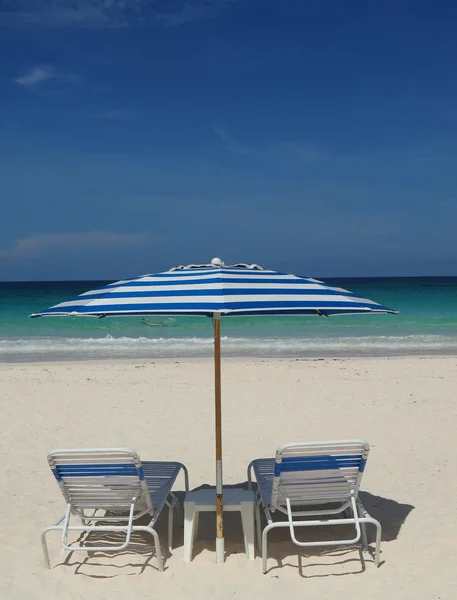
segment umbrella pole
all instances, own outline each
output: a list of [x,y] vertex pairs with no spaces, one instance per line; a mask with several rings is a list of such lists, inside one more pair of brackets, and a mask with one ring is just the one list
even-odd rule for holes
[[221,354],[220,331],[220,313],[213,313],[214,343],[215,392],[215,411],[216,453],[216,531],[217,535],[216,540],[216,563],[223,563],[225,559],[224,546],[223,519],[223,487],[222,464],[222,440],[221,407]]

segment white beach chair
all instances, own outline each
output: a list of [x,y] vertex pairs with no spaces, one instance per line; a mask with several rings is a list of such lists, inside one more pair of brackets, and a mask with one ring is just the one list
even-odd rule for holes
[[[137,531],[149,532],[154,540],[159,571],[163,571],[163,563],[159,537],[154,527],[164,505],[168,505],[168,546],[171,553],[172,547],[173,514],[177,504],[177,498],[171,491],[179,472],[183,469],[185,481],[185,491],[189,489],[187,468],[179,462],[141,462],[135,451],[119,448],[107,449],[62,449],[52,451],[48,456],[48,462],[67,503],[66,511],[60,519],[42,532],[41,537],[46,567],[51,568],[46,540],[46,534],[50,531],[57,530],[61,531],[61,544],[66,551],[117,552],[124,550],[129,545],[132,532]],[[125,540],[117,546],[68,545],[68,532],[126,532]],[[144,515],[148,515],[152,518],[147,525],[138,525],[133,522]],[[79,516],[83,525],[70,525],[71,515]],[[117,525],[105,525],[108,521],[117,522]],[[95,522],[100,521],[104,523],[99,525]]]
[[[267,572],[267,535],[272,529],[280,527],[289,528],[292,541],[299,546],[305,547],[346,545],[355,544],[362,538],[363,546],[368,550],[365,523],[375,524],[376,532],[375,565],[379,566],[381,531],[381,524],[368,514],[358,497],[359,488],[369,451],[369,443],[359,440],[336,441],[303,443],[289,443],[282,446],[277,450],[275,459],[258,459],[251,462],[248,468],[249,489],[252,489],[252,470],[258,485],[256,496],[256,521],[258,546],[262,554],[262,572]],[[298,527],[311,527],[344,524],[354,524],[356,537],[346,540],[316,541],[298,541],[294,530]],[[260,505],[263,507],[267,523],[261,534]],[[286,515],[287,521],[273,521],[273,514],[277,511]],[[332,515],[340,515],[345,518],[331,518]]]

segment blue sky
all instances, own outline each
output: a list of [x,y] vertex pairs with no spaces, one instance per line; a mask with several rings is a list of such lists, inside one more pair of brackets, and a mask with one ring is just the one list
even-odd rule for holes
[[0,0],[0,203],[0,280],[117,279],[191,262],[208,262],[215,254],[230,262],[242,261],[313,276],[457,275],[457,5],[454,1],[388,0],[128,0]]

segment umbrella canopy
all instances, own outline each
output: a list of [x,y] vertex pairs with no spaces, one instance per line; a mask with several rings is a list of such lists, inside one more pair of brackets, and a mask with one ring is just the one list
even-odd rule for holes
[[269,315],[303,315],[326,316],[343,314],[378,313],[393,313],[396,312],[370,300],[358,297],[346,290],[326,284],[318,280],[264,269],[257,265],[240,264],[227,267],[217,259],[213,259],[213,264],[181,266],[162,273],[146,275],[110,284],[102,288],[84,293],[72,300],[60,303],[32,316],[102,316],[192,315],[213,316],[216,312],[223,316]]
[[314,279],[264,269],[258,265],[238,264],[226,267],[220,259],[214,258],[210,264],[180,266],[164,272],[116,282],[99,289],[87,292],[69,301],[60,303],[39,313],[34,313],[31,317],[52,316],[90,316],[100,318],[110,316],[197,315],[213,317],[214,327],[216,458],[216,538],[217,562],[224,561],[222,462],[221,391],[220,362],[220,317],[260,315],[306,315],[327,317],[344,314],[376,314],[397,312],[372,301],[358,297],[346,290]]

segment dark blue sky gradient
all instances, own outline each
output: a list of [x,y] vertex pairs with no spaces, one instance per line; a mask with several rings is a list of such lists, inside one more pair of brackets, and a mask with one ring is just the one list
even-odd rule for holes
[[17,0],[13,3],[0,0],[0,53],[4,60],[0,75],[0,280],[116,279],[169,268],[177,263],[206,262],[217,254],[228,262],[242,261],[313,276],[457,275],[457,3],[448,1],[234,0],[130,0],[127,4],[118,0]]

